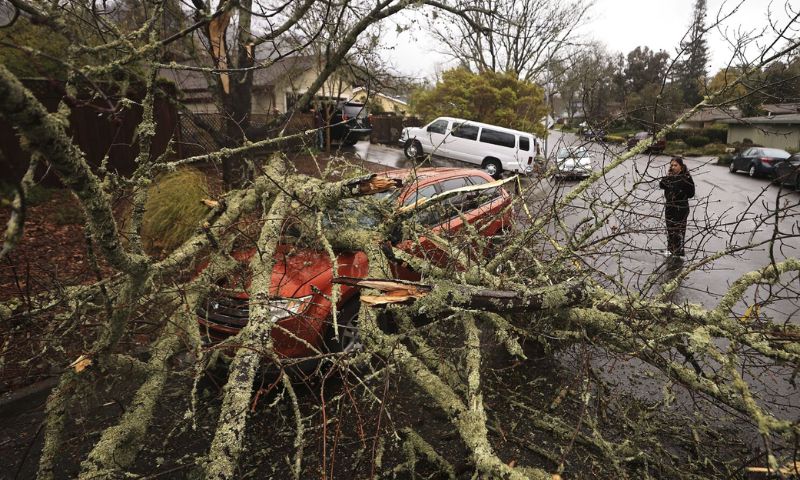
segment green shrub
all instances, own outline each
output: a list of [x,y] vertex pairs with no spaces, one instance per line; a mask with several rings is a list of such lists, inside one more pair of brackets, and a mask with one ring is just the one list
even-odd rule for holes
[[727,126],[722,125],[702,129],[690,128],[678,129],[671,131],[666,134],[666,141],[672,141],[681,140],[686,141],[692,137],[698,136],[707,137],[710,142],[719,143],[726,143],[727,139]]
[[145,206],[145,210],[142,226],[142,240],[144,248],[151,253],[171,251],[188,239],[195,231],[208,210],[201,200],[209,195],[205,175],[194,169],[182,169],[162,176],[151,186]]
[[677,129],[666,133],[665,138],[668,142],[671,141],[679,141],[677,140],[684,141],[689,135],[690,131],[687,129]]
[[727,145],[719,143],[711,143],[704,146],[703,149],[704,155],[721,155],[727,153]]
[[[27,191],[26,202],[28,206],[35,206],[47,202],[52,196],[56,189],[47,188],[40,185],[34,185]],[[16,186],[10,183],[4,182],[0,182],[0,203],[11,202],[14,198],[17,191]]]
[[727,125],[717,125],[710,128],[703,129],[702,135],[708,137],[711,142],[723,144],[727,143],[727,136],[728,132]]
[[710,139],[705,136],[695,135],[697,136],[691,136],[685,139],[685,143],[692,147],[701,147],[706,145],[710,143]]
[[664,153],[667,155],[683,155],[686,150],[688,148],[685,142],[681,140],[677,140],[673,141],[668,141],[666,145]]
[[717,162],[718,165],[728,166],[731,162],[733,157],[733,155],[729,153],[725,153],[720,155],[719,156]]

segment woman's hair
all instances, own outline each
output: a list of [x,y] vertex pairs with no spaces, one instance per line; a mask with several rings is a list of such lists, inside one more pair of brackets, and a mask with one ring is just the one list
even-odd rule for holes
[[675,156],[671,158],[671,162],[674,161],[680,165],[681,169],[681,174],[685,174],[688,173],[688,169],[686,165],[685,165],[682,157],[678,156]]

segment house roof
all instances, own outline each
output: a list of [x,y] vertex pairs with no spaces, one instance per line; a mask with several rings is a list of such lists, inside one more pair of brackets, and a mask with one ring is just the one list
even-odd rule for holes
[[711,107],[712,108],[707,108],[697,111],[686,120],[688,122],[709,122],[739,118],[741,116],[741,112],[735,107],[731,108]]
[[733,124],[777,124],[800,125],[800,113],[794,113],[796,114],[774,115],[766,116],[750,117],[735,119],[730,119],[722,121],[722,123]]
[[[295,77],[307,71],[312,70],[315,66],[315,57],[304,55],[297,55],[282,58],[273,62],[272,64],[263,68],[259,68],[254,71],[254,85],[259,86],[271,86],[276,84],[279,79]],[[262,62],[268,64],[270,60],[266,60]]]
[[779,104],[763,104],[761,107],[763,110],[774,115],[800,113],[800,103],[781,103]]
[[[265,67],[254,69],[253,81],[254,87],[273,87],[280,78],[295,77],[314,67],[314,58],[310,56],[293,56],[282,58]],[[194,92],[208,90],[209,86],[206,72],[181,68],[160,68],[159,77],[172,82],[183,92]],[[263,64],[268,64],[269,60],[264,60]]]
[[[370,92],[368,93],[374,96],[378,96],[403,105],[408,105],[407,101],[398,97],[395,97],[378,92]],[[353,94],[359,93],[366,90],[364,87],[357,87],[352,90]]]
[[208,89],[208,82],[204,73],[200,71],[180,69],[164,68],[160,68],[158,76],[161,78],[174,83],[182,92],[203,91]]

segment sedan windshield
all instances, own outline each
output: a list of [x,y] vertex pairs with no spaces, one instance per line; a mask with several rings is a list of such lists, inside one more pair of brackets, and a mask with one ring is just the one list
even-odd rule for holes
[[557,153],[557,158],[561,159],[573,157],[576,158],[584,157],[586,154],[586,150],[582,148],[573,148],[575,149],[567,148],[561,148]]

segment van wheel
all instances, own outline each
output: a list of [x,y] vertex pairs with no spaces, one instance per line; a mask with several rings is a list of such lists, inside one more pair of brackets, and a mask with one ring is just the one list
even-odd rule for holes
[[420,143],[416,140],[408,140],[404,147],[404,153],[406,158],[414,160],[421,160],[423,156],[423,151]]
[[482,166],[486,171],[489,175],[498,180],[502,171],[502,167],[500,163],[497,159],[491,158],[486,158],[483,163]]

